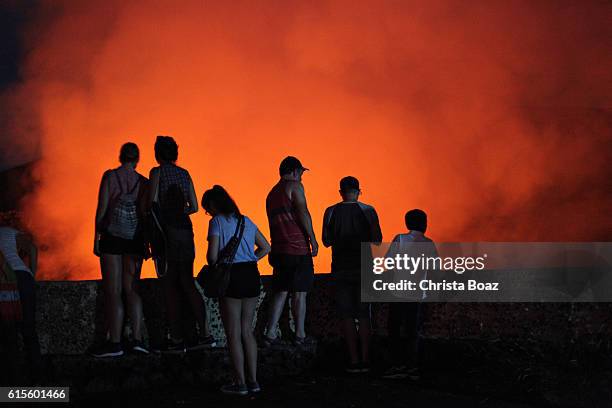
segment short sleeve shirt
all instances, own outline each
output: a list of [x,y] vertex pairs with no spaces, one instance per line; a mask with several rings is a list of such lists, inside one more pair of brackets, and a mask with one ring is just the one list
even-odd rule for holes
[[[208,239],[212,236],[219,236],[219,251],[224,248],[235,233],[238,219],[233,215],[218,215],[209,220]],[[255,236],[257,231],[257,227],[249,218],[245,216],[245,226],[241,242],[238,247],[234,261],[235,263],[246,262],[256,262],[257,258],[254,253],[255,241]]]

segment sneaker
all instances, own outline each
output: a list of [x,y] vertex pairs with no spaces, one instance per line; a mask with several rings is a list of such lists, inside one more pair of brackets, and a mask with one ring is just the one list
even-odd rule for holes
[[403,379],[408,377],[408,370],[406,366],[402,366],[394,366],[392,367],[383,374],[382,378],[389,379]]
[[414,367],[401,366],[399,367],[393,367],[384,374],[381,378],[397,380],[401,379],[405,379],[407,378],[413,381],[417,381],[420,380],[420,372],[418,368]]
[[246,386],[247,386],[248,391],[252,393],[257,393],[261,392],[261,388],[257,381],[253,382],[247,382]]
[[420,380],[420,370],[416,367],[414,367],[407,370],[408,379],[409,377],[411,381],[416,381]]
[[170,341],[168,341],[160,347],[154,350],[156,353],[160,354],[180,354],[185,352],[185,345],[183,341],[177,342],[177,343]]
[[225,394],[236,395],[242,395],[240,396],[248,395],[248,389],[246,385],[244,384],[229,384],[221,387],[221,392]]
[[146,355],[150,354],[149,350],[148,349],[142,341],[133,341],[130,348],[133,353]]
[[283,344],[282,340],[279,337],[271,338],[264,334],[263,338],[262,343],[265,348],[271,348],[269,347],[279,346]]
[[99,358],[113,357],[117,357],[122,356],[124,352],[120,343],[107,342],[99,347],[92,350],[90,354],[94,357]]
[[216,342],[215,338],[211,335],[204,337],[199,337],[196,341],[195,343],[188,343],[186,349],[188,351],[194,351],[209,348],[215,347],[217,343]]
[[352,374],[361,373],[361,365],[358,363],[351,363],[345,368],[345,372]]
[[315,340],[311,337],[310,336],[300,337],[296,336],[293,341],[294,345],[297,346],[305,346],[309,345],[314,344]]
[[369,373],[370,371],[370,363],[368,362],[363,362],[359,364],[359,372],[362,373]]

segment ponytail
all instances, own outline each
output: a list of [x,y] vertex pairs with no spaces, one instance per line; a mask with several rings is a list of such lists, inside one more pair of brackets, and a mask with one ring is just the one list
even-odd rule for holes
[[215,185],[203,194],[201,204],[204,209],[208,211],[213,206],[220,214],[227,215],[234,214],[237,216],[241,215],[240,211],[236,203],[224,188],[219,185]]

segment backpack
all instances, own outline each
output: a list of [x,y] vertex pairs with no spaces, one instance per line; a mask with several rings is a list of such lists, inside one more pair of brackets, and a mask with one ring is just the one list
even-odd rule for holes
[[109,217],[107,232],[114,236],[125,239],[132,240],[136,234],[139,224],[139,216],[137,206],[138,196],[134,194],[141,181],[139,177],[133,188],[129,192],[124,192],[123,187],[116,172],[113,172],[116,178],[120,188],[120,193],[111,207]]

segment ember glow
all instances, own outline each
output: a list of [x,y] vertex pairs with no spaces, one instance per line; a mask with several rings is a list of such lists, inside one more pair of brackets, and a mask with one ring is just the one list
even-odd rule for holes
[[[419,206],[430,215],[430,234],[436,241],[503,240],[610,240],[611,80],[609,5],[602,2],[466,2],[461,0],[436,2],[239,2],[165,1],[43,2],[23,36],[29,50],[23,66],[23,83],[8,96],[19,106],[28,104],[43,153],[36,171],[41,187],[22,204],[26,219],[47,250],[41,255],[41,275],[49,279],[90,279],[99,277],[98,259],[93,255],[93,222],[99,181],[103,171],[116,166],[120,144],[131,140],[140,146],[142,159],[137,170],[146,175],[154,164],[153,145],[156,134],[173,135],[179,144],[179,164],[191,172],[199,196],[214,183],[223,185],[268,236],[264,197],[278,178],[278,164],[285,155],[293,154],[312,170],[303,177],[317,235],[325,208],[338,200],[338,180],[352,174],[361,180],[364,201],[377,207],[386,241],[403,230],[404,211]],[[201,211],[193,216],[197,249],[196,270],[204,263],[208,217]],[[318,272],[330,271],[330,252],[324,249],[314,263]],[[154,276],[152,265],[147,262],[143,276]],[[263,272],[271,272],[266,261],[261,262]],[[15,128],[12,137],[23,140]]]

